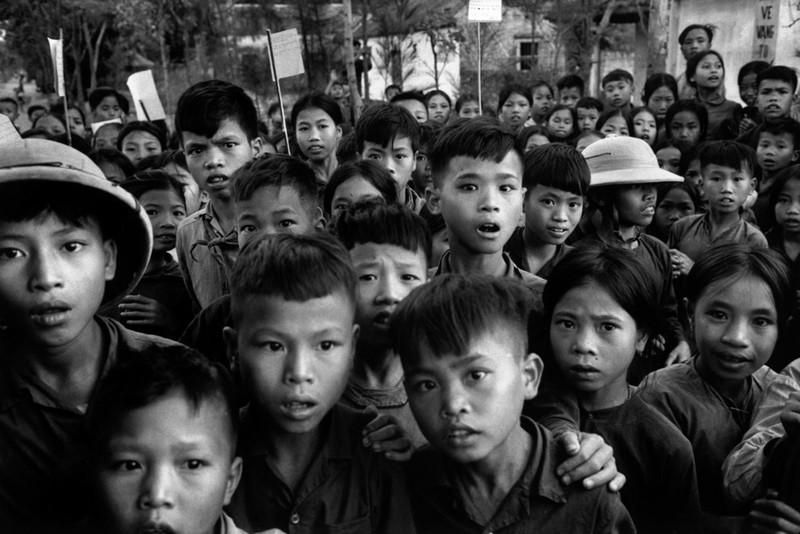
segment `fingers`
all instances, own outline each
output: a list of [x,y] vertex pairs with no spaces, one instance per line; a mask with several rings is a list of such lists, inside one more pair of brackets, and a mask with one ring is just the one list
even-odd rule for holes
[[[613,462],[613,449],[606,444],[600,436],[593,434],[580,433],[580,449],[578,453],[569,458],[557,468],[556,473],[562,477],[562,482],[567,485],[579,480],[601,473],[606,467],[609,462]],[[605,472],[600,478],[608,482],[616,476],[616,468],[613,464],[613,476],[609,476],[609,472]]]
[[154,302],[154,299],[145,296],[139,295],[126,295],[122,300],[122,304],[145,304],[149,303]]
[[568,432],[561,435],[558,440],[562,447],[566,452],[567,454],[571,456],[578,453],[580,449],[580,442],[577,434],[572,432]]

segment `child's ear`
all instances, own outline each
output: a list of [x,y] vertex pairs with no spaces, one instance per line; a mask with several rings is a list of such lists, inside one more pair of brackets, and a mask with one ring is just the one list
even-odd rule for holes
[[256,136],[251,142],[251,147],[254,152],[253,158],[255,158],[261,155],[263,151],[263,144],[262,140],[260,136]]
[[638,331],[637,334],[636,349],[637,353],[643,353],[647,344],[649,337],[647,333],[643,331]]
[[114,240],[109,239],[105,241],[103,245],[105,261],[104,268],[104,274],[105,280],[109,281],[113,279],[116,273],[117,257],[117,246]]
[[341,140],[343,134],[341,125],[337,125],[336,128],[336,137],[337,141]]
[[755,177],[753,177],[750,182],[751,188],[750,190],[751,192],[756,190],[757,186],[757,181]]
[[797,161],[800,156],[800,147],[792,152],[792,158],[791,160],[793,163]]
[[425,191],[425,197],[428,208],[432,214],[437,215],[441,215],[440,194],[439,190],[435,187],[427,187]]
[[223,504],[227,506],[230,502],[238,486],[242,473],[243,463],[241,458],[237,456],[233,460],[231,464],[230,471],[227,478]]
[[543,370],[543,360],[535,353],[529,353],[524,358],[522,370],[524,374],[525,398],[527,400],[533,399],[537,394]]
[[226,353],[228,360],[228,368],[233,373],[238,373],[238,356],[237,331],[231,327],[227,326],[223,328],[223,336],[226,346]]
[[417,159],[419,152],[420,151],[416,151],[413,153],[412,160],[412,167],[411,171],[413,172],[416,170],[417,164]]
[[321,208],[317,206],[316,211],[317,216],[313,226],[316,230],[321,231],[325,231],[326,221],[324,215]]

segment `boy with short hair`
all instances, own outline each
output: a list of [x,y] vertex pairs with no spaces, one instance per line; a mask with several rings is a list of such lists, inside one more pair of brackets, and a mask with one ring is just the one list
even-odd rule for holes
[[390,205],[374,200],[366,200],[355,204],[336,219],[335,234],[349,252],[357,277],[356,323],[360,326],[353,367],[341,403],[360,411],[374,405],[381,413],[393,414],[407,433],[413,448],[426,443],[408,407],[408,399],[403,386],[403,370],[398,355],[392,350],[388,337],[388,326],[391,315],[402,300],[414,289],[427,281],[428,259],[431,253],[431,236],[423,218],[398,204]]
[[759,247],[768,247],[766,239],[760,229],[742,219],[742,205],[755,186],[756,153],[749,147],[736,141],[714,141],[702,145],[698,151],[703,179],[703,191],[708,207],[708,213],[685,217],[672,225],[668,241],[674,269],[678,274],[687,275],[694,263],[710,246],[725,243],[745,243]]
[[407,91],[395,95],[390,101],[391,104],[397,105],[408,110],[418,123],[425,123],[429,118],[426,100],[423,94],[418,91]]
[[233,327],[225,327],[225,338],[232,351],[238,351],[242,381],[251,402],[242,419],[239,450],[244,462],[243,478],[227,510],[241,527],[254,532],[274,528],[286,531],[328,532],[348,529],[357,532],[414,532],[403,474],[398,465],[362,447],[362,429],[370,416],[354,412],[338,403],[346,386],[352,362],[358,328],[355,322],[357,280],[345,248],[331,236],[320,234],[313,236],[260,236],[243,248],[231,275]]
[[175,118],[175,127],[185,154],[190,172],[200,188],[208,194],[209,200],[205,207],[187,218],[180,226],[177,236],[177,253],[186,284],[197,311],[228,292],[228,274],[238,251],[234,206],[231,194],[231,176],[240,167],[261,153],[261,140],[258,134],[256,109],[252,101],[242,88],[219,80],[209,80],[195,84],[184,92],[178,102]]
[[551,433],[534,421],[521,416],[524,400],[535,397],[542,370],[542,360],[528,349],[526,321],[533,304],[531,296],[518,281],[480,275],[453,275],[442,276],[415,291],[402,302],[390,321],[391,344],[402,359],[411,408],[431,447],[417,451],[408,467],[408,480],[415,520],[420,533],[501,531],[557,533],[580,532],[633,532],[633,525],[617,494],[598,488],[590,490],[564,485],[554,475],[559,453]]
[[230,501],[240,479],[242,462],[235,454],[238,429],[238,408],[232,380],[225,369],[211,363],[200,354],[181,347],[169,349],[150,350],[113,368],[97,389],[93,410],[87,426],[98,504],[93,508],[92,517],[81,531],[126,533],[155,531],[203,534],[244,534],[221,509]]
[[633,107],[631,99],[633,91],[633,77],[628,71],[621,69],[614,69],[603,77],[601,85],[605,99],[611,106],[629,113]]
[[756,158],[761,171],[761,176],[758,182],[758,197],[753,207],[759,229],[765,232],[774,227],[776,223],[774,209],[770,209],[770,192],[776,176],[780,171],[795,163],[800,155],[800,123],[788,118],[782,118],[771,122],[766,122],[759,127],[756,154]]
[[[792,108],[798,101],[797,89],[798,85],[798,78],[794,69],[781,65],[777,65],[768,68],[759,73],[756,78],[758,90],[756,102],[761,124],[772,122],[782,118],[792,118]],[[758,126],[754,126],[738,137],[737,140],[755,149],[758,141]]]
[[567,145],[551,144],[538,147],[527,153],[524,158],[523,185],[526,191],[524,204],[525,226],[516,229],[504,248],[514,263],[527,271],[547,279],[557,263],[572,247],[564,243],[580,222],[590,181],[590,173],[586,161],[577,150]]
[[559,103],[574,109],[576,107],[576,103],[584,96],[585,84],[583,79],[579,76],[575,74],[569,74],[571,75],[566,75],[559,79],[556,84],[558,91],[559,99]]
[[367,109],[359,119],[355,127],[356,141],[360,158],[372,160],[386,168],[396,183],[397,197],[400,203],[417,213],[421,210],[425,200],[416,194],[409,184],[416,166],[416,158],[419,147],[419,128],[417,122],[408,110],[393,104],[376,104]]
[[582,131],[593,131],[600,116],[604,110],[604,104],[599,100],[592,97],[583,97],[576,103],[577,121],[578,128]]
[[95,315],[101,305],[115,302],[135,286],[147,266],[152,239],[148,217],[132,196],[104,178],[101,170],[82,154],[62,144],[37,139],[6,139],[0,146],[0,304],[5,329],[0,338],[0,446],[0,530],[7,532],[38,532],[49,529],[63,530],[82,518],[88,511],[85,495],[85,442],[83,438],[84,414],[91,409],[95,387],[117,361],[134,358],[149,347],[176,344],[165,339],[129,331],[118,322]]

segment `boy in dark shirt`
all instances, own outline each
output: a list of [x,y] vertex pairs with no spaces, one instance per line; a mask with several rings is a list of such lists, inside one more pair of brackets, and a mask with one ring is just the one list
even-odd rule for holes
[[614,69],[603,77],[601,85],[606,102],[613,108],[617,108],[626,112],[630,112],[633,107],[632,101],[633,87],[633,77],[628,71],[621,69]]
[[228,511],[239,525],[250,532],[273,528],[298,532],[329,532],[333,531],[399,533],[414,532],[403,475],[398,465],[362,447],[362,430],[369,417],[338,404],[349,377],[358,329],[355,323],[356,277],[346,250],[331,236],[320,234],[313,236],[259,236],[244,247],[231,274],[233,328],[225,327],[226,342],[238,353],[242,380],[251,401],[243,417],[238,451],[244,462],[244,475]]
[[477,275],[444,275],[416,290],[400,304],[390,323],[391,343],[402,359],[411,409],[431,447],[417,450],[408,467],[408,479],[417,530],[428,533],[501,531],[514,533],[633,532],[633,525],[618,496],[599,487],[591,490],[562,485],[555,473],[559,449],[550,433],[532,420],[521,416],[523,401],[535,397],[543,365],[538,355],[528,352],[526,322],[534,300],[517,280]]
[[43,139],[6,139],[0,146],[0,308],[5,329],[0,338],[0,470],[0,530],[4,532],[37,532],[67,528],[86,514],[84,415],[91,407],[92,396],[98,382],[117,361],[135,357],[150,346],[174,344],[167,340],[127,330],[118,322],[96,316],[99,306],[117,301],[136,284],[147,266],[152,240],[148,218],[132,195],[106,180],[99,168],[86,157],[70,147]]

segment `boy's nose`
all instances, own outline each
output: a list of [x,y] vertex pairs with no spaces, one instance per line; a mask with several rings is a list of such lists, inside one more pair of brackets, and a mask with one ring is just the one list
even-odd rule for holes
[[173,475],[167,467],[157,467],[149,471],[146,475],[144,479],[140,496],[137,504],[140,509],[148,509],[171,508],[174,504],[172,488],[173,481],[172,479]]
[[286,358],[285,369],[285,382],[292,384],[296,384],[309,383],[313,381],[312,372],[310,348],[299,347],[290,350]]
[[57,287],[63,287],[63,280],[58,259],[52,255],[44,253],[38,254],[34,253],[31,263],[31,273],[30,280],[32,289],[39,291],[49,291]]
[[396,304],[400,302],[402,298],[400,291],[402,285],[397,277],[393,276],[383,276],[381,279],[376,301],[381,304]]
[[444,386],[442,392],[442,405],[441,416],[446,419],[456,417],[468,411],[469,403],[460,385],[456,384]]
[[745,318],[732,321],[725,330],[722,336],[721,340],[731,346],[740,347],[747,347],[749,344],[749,333],[748,322],[746,318]]

